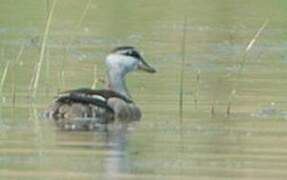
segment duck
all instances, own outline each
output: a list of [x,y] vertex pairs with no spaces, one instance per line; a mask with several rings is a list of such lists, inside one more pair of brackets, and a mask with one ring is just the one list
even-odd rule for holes
[[126,77],[129,73],[140,70],[150,73],[155,73],[156,69],[146,62],[141,53],[133,46],[121,46],[115,48],[106,56],[105,60],[107,80],[107,84],[106,88],[102,89],[80,88],[63,91],[56,96],[48,109],[46,114],[51,119],[53,119],[57,127],[64,130],[94,130],[99,128],[100,126],[110,124],[116,121],[121,122],[128,122],[139,121],[142,116],[141,110],[134,101],[126,85]]

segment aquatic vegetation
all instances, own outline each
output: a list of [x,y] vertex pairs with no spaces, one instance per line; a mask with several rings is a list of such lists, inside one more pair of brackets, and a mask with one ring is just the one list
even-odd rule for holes
[[5,82],[7,78],[7,74],[9,69],[10,63],[11,62],[7,61],[5,66],[3,70],[2,77],[1,75],[0,88],[0,92],[2,93]]
[[187,22],[187,18],[185,15],[184,20],[183,29],[181,45],[182,54],[181,61],[180,75],[179,92],[179,117],[180,123],[182,123],[183,113],[183,105],[184,96],[183,98],[184,92],[184,72],[185,68],[186,48],[186,30]]
[[41,70],[45,55],[47,43],[50,27],[52,20],[54,12],[56,6],[57,0],[53,0],[53,1],[48,17],[46,24],[45,30],[43,36],[41,47],[39,62],[37,64],[35,71],[36,71],[35,76],[35,78],[33,80],[33,97],[35,97],[37,92],[40,76]]
[[[242,62],[241,60],[240,65],[237,77],[239,79],[246,63],[247,59],[247,54],[251,49],[254,45],[256,41],[259,37],[264,29],[265,29],[269,22],[269,19],[266,19],[264,23],[262,25],[257,31],[254,36],[250,41],[246,47],[244,53],[242,57]],[[231,109],[232,103],[237,93],[237,88],[238,84],[237,86],[236,82],[229,96],[228,102],[226,110],[226,115],[229,116],[230,116],[231,112]]]

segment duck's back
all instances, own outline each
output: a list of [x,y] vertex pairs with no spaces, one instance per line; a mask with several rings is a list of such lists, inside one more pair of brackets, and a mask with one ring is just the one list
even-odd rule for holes
[[118,117],[122,119],[127,118],[125,119],[132,118],[133,114],[137,115],[133,118],[137,121],[140,117],[140,113],[139,109],[135,106],[131,100],[120,94],[114,91],[105,89],[100,90],[96,90],[85,88],[70,90],[59,94],[53,103],[50,107],[48,111],[48,116],[53,119],[56,123],[58,127],[62,129],[71,130],[91,130],[95,129],[100,125],[109,123],[114,121]]

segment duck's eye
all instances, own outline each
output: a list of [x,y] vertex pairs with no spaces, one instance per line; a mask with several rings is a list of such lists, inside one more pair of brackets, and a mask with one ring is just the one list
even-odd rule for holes
[[132,56],[133,52],[129,50],[128,52],[127,50],[124,54],[128,56]]

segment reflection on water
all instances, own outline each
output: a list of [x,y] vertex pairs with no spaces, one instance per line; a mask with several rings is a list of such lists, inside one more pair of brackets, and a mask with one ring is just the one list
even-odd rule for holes
[[106,138],[106,142],[114,144],[114,147],[112,151],[116,152],[119,154],[116,156],[111,156],[106,158],[105,161],[105,170],[107,178],[108,179],[112,178],[108,176],[114,176],[115,174],[128,173],[130,172],[130,165],[128,157],[127,146],[128,143],[127,138],[127,125],[123,125],[122,127],[118,128],[117,127],[115,131],[108,131],[107,134]]
[[[287,86],[286,35],[286,2],[282,0],[267,1],[255,0],[251,2],[246,0],[235,1],[193,0],[165,1],[138,1],[128,0],[124,3],[116,0],[83,1],[71,0],[58,1],[52,21],[47,43],[47,49],[41,72],[37,99],[31,99],[31,87],[39,57],[43,31],[47,19],[48,1],[23,0],[18,2],[2,0],[0,10],[0,106],[0,179],[156,179],[250,179],[255,180],[286,179],[287,175],[286,90]],[[59,91],[81,87],[91,87],[94,82],[94,77],[104,78],[105,71],[103,61],[105,54],[118,45],[133,45],[144,51],[146,59],[157,67],[159,73],[152,77],[139,73],[132,74],[128,80],[132,95],[144,114],[144,118],[136,126],[129,124],[128,126],[116,124],[107,132],[79,132],[59,131],[51,122],[43,121],[40,115]],[[187,29],[185,58],[183,118],[182,125],[178,119],[179,79],[182,55],[181,45],[183,28]],[[248,43],[267,18],[271,21],[243,60],[244,51]],[[188,20],[187,26],[183,27],[184,15]],[[226,114],[229,103],[230,115]],[[245,60],[244,69],[240,66]],[[104,86],[99,82],[98,87]]]
[[41,132],[37,131],[31,132],[31,126],[21,126],[8,128],[5,133],[2,125],[1,141],[0,160],[3,165],[0,171],[1,178],[11,178],[24,177],[38,178],[45,175],[47,179],[56,177],[60,179],[73,177],[76,178],[84,178],[101,177],[101,179],[112,179],[121,174],[126,174],[130,173],[130,163],[128,149],[128,142],[127,137],[134,127],[127,124],[119,124],[109,127],[109,131],[92,132],[70,131],[62,131],[55,129],[44,121],[39,127]]

